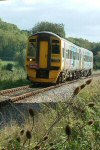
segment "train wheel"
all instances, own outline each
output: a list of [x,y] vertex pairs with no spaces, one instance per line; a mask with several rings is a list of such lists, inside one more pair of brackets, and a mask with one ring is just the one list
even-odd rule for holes
[[61,73],[60,74],[57,80],[58,85],[60,83],[62,83],[66,81],[66,77],[64,73],[63,72]]
[[73,72],[72,74],[72,80],[76,79],[75,78],[75,74]]
[[81,76],[79,70],[77,73],[77,77],[79,80],[80,76]]
[[58,76],[57,83],[58,84],[62,83],[62,79],[61,74]]
[[84,71],[84,77],[87,77],[88,76],[88,72],[86,71]]
[[89,70],[88,75],[91,76],[92,74],[91,70]]
[[72,78],[72,73],[69,73],[69,79],[71,82]]

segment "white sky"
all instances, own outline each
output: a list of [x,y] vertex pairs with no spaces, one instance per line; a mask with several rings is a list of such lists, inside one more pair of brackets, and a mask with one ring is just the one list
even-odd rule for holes
[[100,0],[10,0],[2,1],[0,0],[0,18],[5,21],[8,22],[15,24],[21,29],[30,29],[38,22],[43,21],[47,21],[57,23],[63,23],[65,26],[66,36],[68,37],[72,36],[73,37],[83,38],[87,39],[91,41],[96,41],[96,42],[100,41]]

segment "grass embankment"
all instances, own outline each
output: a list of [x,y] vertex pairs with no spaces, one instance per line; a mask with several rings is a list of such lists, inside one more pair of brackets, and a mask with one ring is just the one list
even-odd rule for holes
[[41,112],[37,112],[33,110],[29,109],[30,118],[30,122],[28,118],[28,123],[25,124],[21,127],[20,127],[16,125],[12,125],[1,130],[0,141],[3,148],[4,145],[4,149],[9,150],[28,150],[28,149],[32,150],[36,149],[43,150],[92,150],[98,150],[100,146],[99,144],[100,140],[100,106],[100,78],[95,78],[91,84],[85,86],[84,84],[80,87],[75,89],[73,98],[70,99],[63,103],[57,103],[53,110],[51,107],[51,105],[47,104],[41,104],[42,109]]
[[28,80],[26,78],[26,71],[22,68],[17,65],[16,62],[4,61],[0,61],[0,90],[11,88],[12,88],[25,85],[29,84]]

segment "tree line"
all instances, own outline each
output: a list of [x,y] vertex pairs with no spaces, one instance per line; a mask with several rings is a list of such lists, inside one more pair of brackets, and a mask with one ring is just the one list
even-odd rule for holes
[[[64,28],[64,24],[60,24],[48,22],[40,22],[34,25],[34,26],[30,31],[26,30],[20,30],[16,25],[8,23],[5,22],[0,19],[0,59],[5,60],[15,60],[15,59],[21,64],[19,65],[24,65],[25,59],[25,48],[26,50],[28,36],[37,32],[44,31],[50,31],[64,38],[66,38],[65,30]],[[94,55],[94,68],[100,69],[100,42],[98,43],[92,42],[88,42],[90,41],[80,38],[74,38],[70,37],[66,39],[73,43],[81,47],[88,49],[92,51]]]
[[16,55],[16,53],[20,53],[25,47],[26,49],[27,39],[27,33],[22,31],[21,30],[16,27],[18,26],[9,23],[3,22],[0,18],[0,58],[4,59],[9,58],[11,58],[13,61]]

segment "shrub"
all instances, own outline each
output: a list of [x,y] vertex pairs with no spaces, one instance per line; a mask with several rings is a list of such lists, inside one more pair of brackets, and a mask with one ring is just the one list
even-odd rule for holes
[[18,63],[18,65],[24,68],[25,68],[25,64],[26,54],[26,49],[23,49],[21,52],[17,53],[16,54],[15,59]]
[[13,64],[9,63],[7,64],[5,69],[11,71],[13,71]]

